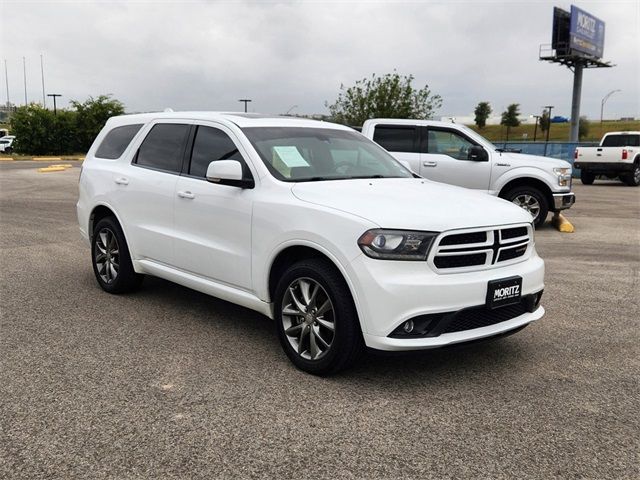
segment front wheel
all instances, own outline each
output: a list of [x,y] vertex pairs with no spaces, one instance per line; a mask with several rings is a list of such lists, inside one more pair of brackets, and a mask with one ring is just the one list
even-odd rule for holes
[[508,200],[527,211],[532,215],[535,226],[538,227],[543,224],[546,219],[549,209],[549,204],[544,194],[535,187],[525,185],[523,186],[516,187],[505,193],[502,197]]
[[274,313],[278,337],[287,356],[296,367],[311,374],[324,376],[335,373],[346,368],[355,362],[363,349],[363,340],[355,307],[347,285],[340,273],[330,262],[322,259],[308,259],[296,263],[289,267],[281,277],[275,292]]
[[591,185],[594,183],[595,179],[595,174],[592,173],[583,169],[580,173],[581,182],[585,185]]
[[640,162],[634,164],[634,169],[631,173],[621,176],[622,181],[629,186],[636,186],[640,185]]

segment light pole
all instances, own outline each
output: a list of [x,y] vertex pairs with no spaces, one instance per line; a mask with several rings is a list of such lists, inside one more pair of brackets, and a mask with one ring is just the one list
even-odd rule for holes
[[551,122],[551,112],[554,107],[554,106],[549,105],[544,107],[548,111],[547,115],[548,115],[547,119],[548,125],[547,123],[546,139],[545,143],[544,156],[546,156],[549,139],[550,130]]
[[535,118],[534,136],[533,140],[535,143],[537,132],[538,122],[541,116],[539,115],[531,115],[532,118]]
[[611,96],[615,93],[620,92],[622,91],[619,89],[615,89],[606,94],[603,98],[601,102],[601,106],[600,125],[600,134],[602,137],[603,129],[603,115],[605,103],[606,103],[610,96]]
[[298,107],[298,105],[294,105],[290,107],[285,114],[285,116],[289,114],[293,109]]
[[56,98],[63,96],[60,94],[48,94],[46,95],[53,98],[54,110],[54,115],[57,116],[57,109]]
[[247,107],[248,103],[252,101],[251,99],[240,99],[237,101],[245,103],[244,104],[244,112],[247,113]]

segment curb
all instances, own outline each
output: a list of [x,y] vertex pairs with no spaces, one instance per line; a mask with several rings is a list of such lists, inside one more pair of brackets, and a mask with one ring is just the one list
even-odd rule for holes
[[575,233],[575,228],[572,223],[567,220],[562,214],[556,212],[552,218],[552,223],[555,228],[559,231],[565,233]]
[[50,166],[48,167],[38,168],[37,171],[41,173],[55,172],[60,171],[64,171],[68,168],[61,166]]

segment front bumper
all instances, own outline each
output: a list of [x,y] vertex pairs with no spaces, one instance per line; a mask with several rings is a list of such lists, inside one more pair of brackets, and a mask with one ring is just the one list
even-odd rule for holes
[[553,194],[554,205],[553,206],[553,211],[558,211],[570,208],[575,202],[575,194],[571,192],[566,193],[557,193]]
[[405,350],[431,348],[492,336],[514,329],[540,318],[545,313],[542,307],[504,322],[480,328],[425,338],[394,338],[388,336],[403,322],[418,316],[455,311],[484,304],[486,300],[488,282],[517,275],[522,277],[522,296],[537,293],[544,289],[544,263],[534,251],[529,258],[521,262],[497,268],[462,273],[446,274],[437,274],[424,262],[382,261],[359,255],[349,266],[348,276],[354,279],[353,287],[365,342],[368,347],[383,350]]

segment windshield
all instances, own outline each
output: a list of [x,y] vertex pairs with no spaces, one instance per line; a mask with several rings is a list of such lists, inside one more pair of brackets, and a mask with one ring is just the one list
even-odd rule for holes
[[412,174],[383,149],[356,132],[333,129],[294,127],[252,127],[242,129],[271,173],[279,180],[293,182],[363,178],[413,178]]

